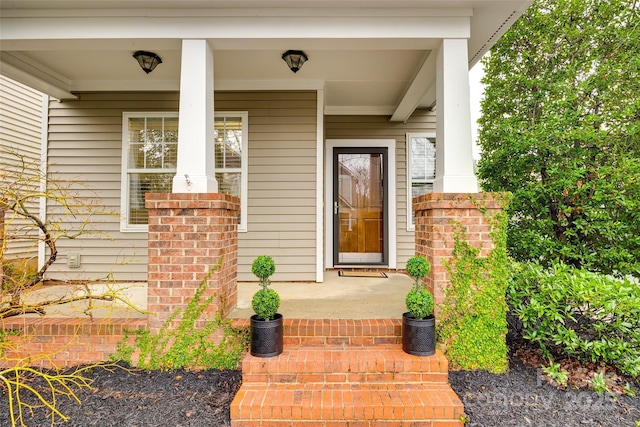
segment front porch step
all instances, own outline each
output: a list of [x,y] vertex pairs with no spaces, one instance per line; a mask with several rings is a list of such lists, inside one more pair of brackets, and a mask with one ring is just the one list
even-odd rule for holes
[[[330,346],[334,345],[363,346],[394,344],[401,344],[401,337],[402,319],[289,319],[285,318],[283,324],[284,344],[285,348],[295,346]],[[250,324],[249,319],[232,319],[235,328],[248,329]]]
[[387,383],[337,383],[333,384],[315,383],[255,383],[242,386],[231,406],[232,427],[311,426],[391,426],[414,427],[419,426],[462,427],[461,417],[463,413],[462,405],[457,396],[447,384],[431,384],[427,385]]
[[[247,354],[242,363],[243,383],[231,405],[231,427],[339,427],[462,427],[463,404],[448,384],[448,366],[446,358],[439,351],[428,357],[411,356],[403,352],[401,346],[401,319],[284,319],[284,350],[281,355],[269,358],[258,358]],[[249,319],[237,319],[232,322],[239,328],[249,328]]]
[[413,383],[426,384],[424,383],[446,384],[448,380],[447,360],[439,351],[433,357],[415,357],[403,352],[398,344],[371,347],[334,345],[320,348],[316,346],[305,346],[286,348],[280,356],[269,358],[258,358],[248,355],[242,362],[243,381],[247,383],[396,383],[402,384]]

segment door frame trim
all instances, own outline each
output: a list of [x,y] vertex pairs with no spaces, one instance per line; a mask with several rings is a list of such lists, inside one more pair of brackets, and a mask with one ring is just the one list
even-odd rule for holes
[[392,139],[327,139],[325,147],[325,230],[324,234],[325,246],[325,268],[334,268],[333,255],[334,244],[333,229],[333,149],[350,147],[359,148],[387,148],[388,164],[388,180],[387,184],[388,194],[388,217],[386,223],[388,238],[388,263],[380,266],[392,269],[397,268],[397,239],[396,184],[396,140]]
[[335,168],[340,154],[356,153],[371,154],[378,154],[382,156],[383,176],[381,176],[383,193],[382,217],[383,221],[383,228],[382,232],[383,236],[382,261],[378,261],[369,263],[361,262],[370,266],[387,266],[389,256],[388,219],[389,205],[388,207],[389,191],[388,181],[389,167],[389,163],[388,148],[384,147],[334,147],[333,152],[333,183],[332,204],[334,207],[333,236],[334,240],[333,255],[334,266],[342,266],[346,267],[361,264],[357,262],[338,262],[340,252],[335,240],[339,238],[339,226],[336,222],[335,211],[336,196],[339,190],[338,174]]

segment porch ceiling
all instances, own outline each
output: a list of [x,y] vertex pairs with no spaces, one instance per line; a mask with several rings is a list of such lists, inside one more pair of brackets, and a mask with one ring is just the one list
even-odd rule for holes
[[[349,0],[335,1],[307,0],[236,0],[232,1],[200,0],[163,1],[159,0],[47,0],[3,0],[0,4],[0,73],[29,85],[59,99],[72,98],[74,92],[125,90],[179,90],[181,40],[191,38],[208,39],[214,51],[215,87],[220,90],[256,90],[325,89],[326,112],[333,114],[386,114],[403,121],[416,108],[432,106],[435,102],[435,55],[430,55],[443,38],[469,38],[469,58],[471,67],[530,4],[532,0],[406,1]],[[146,76],[131,55],[135,50],[149,50],[158,54],[164,62]],[[287,49],[305,50],[310,59],[296,75],[291,72],[279,56]]]

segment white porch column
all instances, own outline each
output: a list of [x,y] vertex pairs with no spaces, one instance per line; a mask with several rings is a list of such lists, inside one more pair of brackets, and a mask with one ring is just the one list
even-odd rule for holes
[[479,191],[478,182],[474,172],[470,110],[470,93],[468,75],[468,55],[466,39],[444,39],[436,59],[436,85],[437,97],[436,116],[437,120],[436,133],[436,178],[434,182],[434,193],[475,193]]
[[214,137],[214,93],[213,54],[206,40],[182,40],[182,52],[180,86],[179,119],[177,165],[176,175],[173,180],[172,193],[218,193],[218,185],[215,178]]

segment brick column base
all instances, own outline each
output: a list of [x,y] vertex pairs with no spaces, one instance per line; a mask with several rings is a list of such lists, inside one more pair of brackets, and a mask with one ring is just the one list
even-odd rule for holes
[[207,309],[207,313],[221,312],[223,317],[234,308],[237,302],[237,233],[239,206],[239,198],[217,193],[190,194],[172,193],[147,193],[145,206],[149,209],[148,258],[148,309],[153,313],[149,320],[151,331],[157,331],[175,310],[185,308],[203,279],[214,266],[221,264],[215,273],[208,279],[209,288],[204,297],[214,296],[212,303]]
[[490,235],[491,231],[490,219],[496,214],[502,211],[502,200],[499,194],[487,193],[455,194],[432,193],[415,198],[413,202],[415,213],[415,250],[417,255],[425,256],[431,264],[431,272],[425,280],[426,287],[433,293],[436,305],[436,315],[438,315],[437,305],[444,301],[444,289],[450,284],[450,277],[443,262],[452,258],[454,246],[454,222],[460,224],[465,231],[467,240],[472,246],[481,249],[480,256],[487,256],[493,247],[493,243]]

